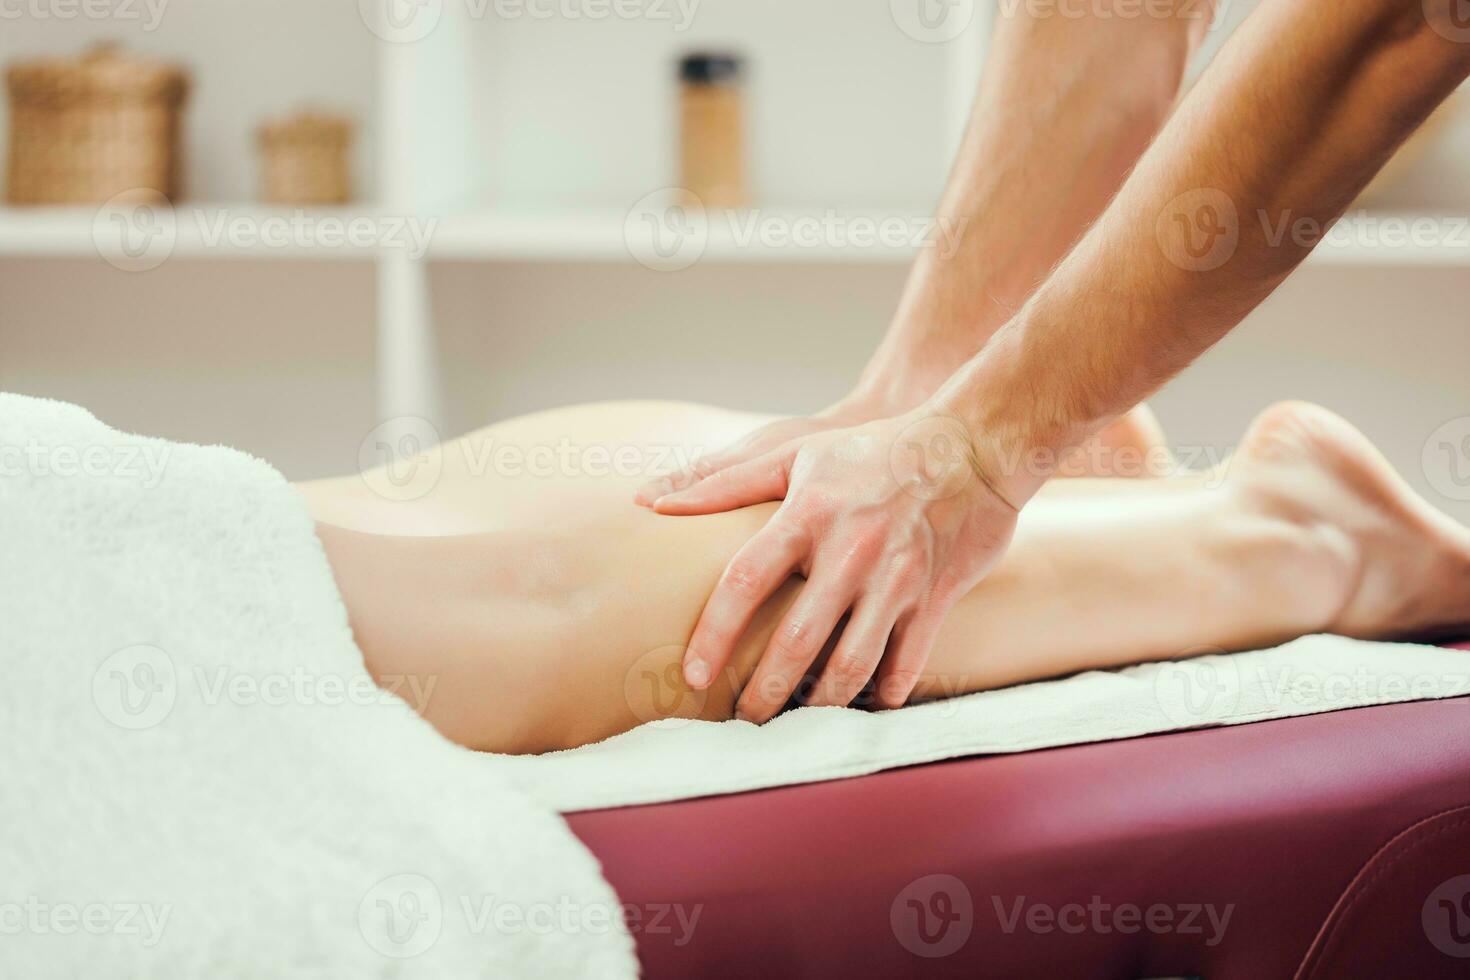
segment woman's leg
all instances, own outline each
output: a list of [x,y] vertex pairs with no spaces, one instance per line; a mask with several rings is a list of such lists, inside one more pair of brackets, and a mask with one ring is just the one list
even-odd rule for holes
[[1042,507],[1027,508],[1008,556],[950,615],[914,693],[925,699],[1094,669],[1188,656],[1203,649],[1243,650],[1273,645],[1311,632],[1333,632],[1370,639],[1470,632],[1470,531],[1436,511],[1410,490],[1362,435],[1337,416],[1314,406],[1286,403],[1263,413],[1253,424],[1224,478],[1208,473],[1177,481],[1105,481],[1092,498],[1059,491]]
[[[1096,668],[1184,656],[1201,647],[1245,649],[1324,629],[1367,637],[1458,627],[1470,619],[1470,534],[1414,497],[1355,430],[1321,410],[1288,406],[1258,420],[1224,484],[1106,493],[1093,500],[1075,493],[1035,501],[1004,561],[948,618],[916,693],[921,697],[952,695]],[[770,515],[769,506],[705,518],[661,518],[629,506],[624,516],[592,527],[428,539],[376,537],[322,527],[322,535],[370,669],[385,683],[409,674],[434,696],[418,708],[447,736],[470,747],[502,751],[540,751],[592,742],[662,716],[729,718],[738,692],[765,679],[754,670],[781,616],[803,583],[794,579],[762,610],[729,670],[709,692],[685,689],[677,666],[700,609],[729,557]]]

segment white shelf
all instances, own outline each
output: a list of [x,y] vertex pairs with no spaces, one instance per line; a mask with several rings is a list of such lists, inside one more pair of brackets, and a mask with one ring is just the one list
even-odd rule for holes
[[1470,216],[1424,212],[1370,211],[1349,211],[1327,234],[1306,260],[1309,265],[1434,268],[1470,268]]
[[94,207],[0,207],[0,256],[26,257],[108,258],[119,253],[127,242],[130,248],[166,250],[166,258],[321,260],[330,259],[372,259],[383,251],[381,242],[396,221],[365,208],[324,208],[298,209],[251,204],[181,204],[174,208],[149,212],[127,209],[106,212]]
[[485,211],[443,218],[437,227],[430,254],[433,259],[532,261],[632,260],[625,242],[623,217],[611,211],[603,213],[585,212],[539,213]]
[[[160,228],[172,228],[168,256],[188,259],[369,260],[393,253],[446,261],[564,262],[637,262],[652,241],[640,214],[608,209],[545,211],[490,210],[408,221],[384,210],[361,207],[297,209],[248,204],[181,204]],[[666,240],[666,246],[687,248],[694,261],[724,263],[906,263],[916,255],[915,235],[943,248],[942,229],[926,228],[923,216],[897,210],[761,209],[751,212],[711,211],[689,231],[689,240]],[[1312,266],[1470,268],[1470,216],[1368,211],[1344,218],[1306,260]],[[0,208],[0,256],[29,257],[104,258],[121,243],[121,231],[94,208],[4,208]]]
[[[662,210],[625,212],[614,209],[560,212],[488,211],[444,218],[436,228],[429,254],[432,259],[546,262],[573,261],[663,263],[653,248],[656,233],[674,266],[708,261],[726,263],[887,263],[912,261],[920,236],[943,245],[945,240],[927,227],[927,218],[918,214],[878,209],[859,211],[828,209],[764,208],[750,211],[711,210],[685,224],[682,232],[670,232]],[[657,233],[646,218],[658,224]]]
[[[911,261],[918,249],[912,242],[876,241],[865,231],[887,222],[925,236],[933,247],[944,247],[943,229],[925,228],[923,216],[897,211],[834,211],[830,209],[762,209],[751,214],[712,211],[691,233],[701,261],[732,263],[800,263],[804,262],[901,263]],[[639,258],[639,248],[650,240],[626,212],[606,211],[532,213],[494,210],[444,218],[435,230],[429,254],[432,259],[504,261],[632,261]],[[1306,259],[1312,266],[1470,267],[1470,216],[1391,212],[1370,212],[1344,218]],[[793,237],[802,229],[829,228],[833,231],[818,231],[816,242],[781,241],[781,236]],[[774,238],[754,230],[768,228]]]

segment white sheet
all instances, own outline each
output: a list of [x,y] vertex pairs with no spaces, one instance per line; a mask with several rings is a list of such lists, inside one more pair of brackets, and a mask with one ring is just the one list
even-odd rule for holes
[[595,745],[536,757],[495,757],[495,766],[530,795],[563,812],[666,801],[855,776],[907,765],[976,754],[1005,753],[1124,738],[1181,729],[1228,725],[1402,701],[1470,695],[1470,652],[1418,645],[1370,643],[1329,636],[1309,636],[1273,649],[1100,671],[879,713],[836,708],[798,708],[761,727],[741,722],[668,721],[651,724]]
[[478,756],[444,741],[400,700],[382,695],[364,669],[328,566],[303,503],[271,467],[232,450],[183,446],[116,433],[73,406],[0,394],[0,879],[0,977],[274,978],[634,977],[637,966],[616,898],[591,857],[555,814],[516,793]]

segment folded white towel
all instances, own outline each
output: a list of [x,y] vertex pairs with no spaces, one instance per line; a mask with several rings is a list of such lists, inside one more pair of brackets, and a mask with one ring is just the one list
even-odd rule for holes
[[495,765],[531,795],[564,812],[656,802],[856,776],[890,768],[974,754],[1005,753],[1131,737],[1179,729],[1226,725],[1402,701],[1470,695],[1470,652],[1404,644],[1369,643],[1318,634],[1267,650],[1088,672],[1063,679],[974,694],[881,713],[838,708],[804,708],[791,711],[760,727],[741,722],[666,721],[650,724],[598,744],[538,757],[494,757]]
[[0,977],[295,978],[634,977],[637,965],[617,900],[589,854],[555,814],[515,793],[480,756],[447,743],[403,703],[376,688],[355,648],[340,597],[303,502],[271,467],[233,450],[178,445],[116,433],[73,406],[0,394],[0,863]]

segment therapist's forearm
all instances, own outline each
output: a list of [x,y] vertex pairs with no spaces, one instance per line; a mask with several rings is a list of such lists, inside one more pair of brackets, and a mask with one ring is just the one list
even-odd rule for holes
[[891,328],[869,364],[859,388],[895,411],[910,408],[929,396],[1014,313],[1105,206],[1174,106],[1187,59],[1206,31],[1213,0],[1168,0],[1151,8],[1165,16],[1138,17],[1134,0],[1134,16],[1118,16],[1111,0],[1096,0],[1064,18],[1053,8],[1024,3],[998,8],[983,80],[936,219],[960,235],[952,254],[937,247],[923,250],[915,264]]
[[1275,0],[1243,24],[1172,118],[1097,223],[1015,317],[930,402],[931,409],[966,421],[981,473],[1013,506],[1023,503],[1046,480],[1052,459],[1143,399],[1237,324],[1289,274],[1315,243],[1293,229],[1324,228],[1341,213],[1399,144],[1470,71],[1470,45],[1453,43],[1426,25],[1424,10],[1446,0]]

